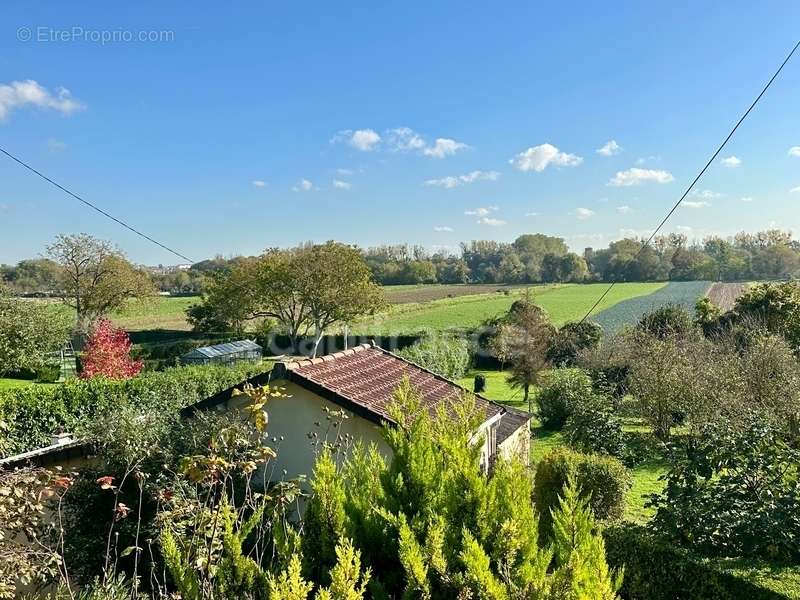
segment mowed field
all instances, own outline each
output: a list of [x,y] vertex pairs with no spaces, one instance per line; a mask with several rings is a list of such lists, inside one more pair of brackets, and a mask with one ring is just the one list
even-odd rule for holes
[[111,316],[111,320],[118,326],[130,331],[138,331],[158,329],[187,331],[192,329],[186,320],[185,310],[190,306],[200,301],[200,296],[190,296],[188,297],[158,297],[143,301],[131,301],[121,310],[114,312]]
[[[453,329],[471,329],[477,327],[485,320],[505,312],[528,291],[535,302],[547,311],[552,322],[557,325],[581,318],[608,287],[607,283],[512,286],[481,284],[448,285],[390,286],[384,288],[385,296],[390,305],[389,310],[349,325],[352,334],[393,335]],[[627,323],[633,323],[646,311],[669,302],[680,304],[691,310],[697,299],[707,293],[727,309],[744,288],[743,284],[712,284],[708,282],[657,282],[653,283],[618,283],[593,313],[591,318],[602,325],[605,331],[614,332]],[[142,302],[132,301],[124,309],[111,314],[112,322],[132,332],[158,330],[187,331],[191,329],[185,318],[185,310],[200,299],[196,297],[160,297]]]
[[[593,315],[592,320],[600,325],[605,333],[615,333],[626,325],[635,324],[644,314],[667,304],[680,305],[693,314],[696,301],[706,294],[711,286],[711,282],[703,281],[692,281],[688,282],[669,282],[650,294],[627,298],[603,310],[599,310]],[[615,287],[629,284],[617,284]]]
[[[525,288],[504,289],[500,292],[483,293],[423,302],[410,302],[394,305],[384,312],[351,325],[351,331],[355,334],[398,335],[423,331],[441,331],[451,329],[471,329],[477,327],[487,319],[505,313],[517,299],[522,298],[527,290],[534,302],[546,310],[552,322],[559,325],[567,321],[579,319],[587,312],[607,288],[608,284],[556,284],[529,286]],[[614,287],[596,310],[602,310],[630,298],[652,294],[667,284],[661,283],[624,283]]]

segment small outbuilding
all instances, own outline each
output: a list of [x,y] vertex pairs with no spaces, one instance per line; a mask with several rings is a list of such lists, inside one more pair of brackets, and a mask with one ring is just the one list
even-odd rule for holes
[[244,361],[260,361],[262,358],[262,347],[250,339],[231,342],[197,348],[183,355],[180,360],[182,364],[189,365],[218,364],[231,364]]

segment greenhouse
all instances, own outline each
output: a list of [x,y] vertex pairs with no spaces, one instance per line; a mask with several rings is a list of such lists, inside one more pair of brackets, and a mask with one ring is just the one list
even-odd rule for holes
[[218,364],[231,364],[243,361],[260,361],[262,357],[262,347],[249,339],[231,342],[197,348],[185,354],[181,358],[181,363],[187,365]]

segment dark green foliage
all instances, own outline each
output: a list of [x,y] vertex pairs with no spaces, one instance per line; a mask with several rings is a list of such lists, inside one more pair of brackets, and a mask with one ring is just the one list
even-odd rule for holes
[[634,600],[785,600],[789,597],[725,572],[713,564],[670,542],[648,533],[645,528],[628,523],[603,528],[603,534],[609,565],[616,568],[625,567],[625,576],[620,592],[623,598]]
[[676,304],[667,304],[646,314],[641,318],[636,326],[637,330],[663,340],[669,337],[676,336],[684,336],[693,332],[695,327],[690,314],[684,307]]
[[552,520],[551,512],[558,504],[558,498],[566,482],[572,477],[580,488],[582,496],[589,497],[589,504],[595,518],[604,521],[611,521],[621,518],[624,511],[626,494],[631,484],[631,478],[625,466],[618,460],[612,457],[586,454],[559,448],[548,453],[537,465],[534,482],[533,499],[540,517],[539,528],[539,540],[543,543],[550,538]]
[[[118,483],[122,479],[118,473],[106,470],[89,469],[82,470],[63,500],[64,556],[71,578],[80,585],[87,585],[103,571],[108,533],[114,516],[115,495],[103,489],[95,482],[100,477],[112,475]],[[119,551],[134,545],[137,522],[132,519],[122,519],[115,525],[115,539]],[[157,533],[153,523],[156,507],[152,498],[144,496],[142,510],[142,538],[152,538]],[[139,507],[139,491],[135,478],[129,477],[120,489],[118,500],[137,511]],[[129,555],[118,558],[117,567],[120,572],[131,574],[133,570],[134,555]]]
[[240,383],[252,375],[263,372],[265,367],[254,364],[242,364],[230,367],[207,366],[174,368],[155,373],[146,373],[128,380],[107,380],[103,378],[84,380],[74,379],[56,386],[27,386],[0,392],[0,421],[7,423],[5,453],[9,455],[48,445],[51,434],[59,428],[73,432],[87,425],[97,417],[125,403],[160,411],[176,411],[203,398]]
[[570,446],[582,452],[594,452],[614,456],[621,459],[625,458],[626,452],[625,440],[621,422],[615,414],[611,399],[598,394],[594,394],[582,398],[573,403],[571,413],[564,426],[564,434]]
[[582,352],[593,349],[598,345],[602,335],[602,330],[600,326],[590,321],[565,323],[552,337],[548,346],[546,357],[554,366],[574,366]]
[[592,381],[586,372],[577,368],[569,368],[567,369],[556,369],[543,373],[540,378],[541,384],[540,390],[536,397],[539,418],[543,426],[548,429],[561,429],[571,413],[573,405],[590,397],[595,393],[592,387]]
[[771,332],[783,335],[796,351],[800,349],[800,286],[795,282],[786,282],[782,283],[772,283],[758,284],[751,287],[741,296],[737,299],[734,309],[737,319],[748,317],[760,320]]
[[448,335],[428,335],[409,347],[398,351],[398,355],[431,371],[443,377],[453,380],[462,378],[466,373],[469,367],[471,358],[469,343],[466,339],[460,337]]
[[781,437],[781,433],[758,413],[750,412],[741,427],[725,419],[705,424],[696,436],[688,439],[684,448],[678,451],[666,479],[666,489],[652,500],[658,511],[653,520],[653,528],[674,542],[712,556],[755,556],[798,560],[800,556],[800,483],[798,469],[800,465],[800,450],[789,446]]

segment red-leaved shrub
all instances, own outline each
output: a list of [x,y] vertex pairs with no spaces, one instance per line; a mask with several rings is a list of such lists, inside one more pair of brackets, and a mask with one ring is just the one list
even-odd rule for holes
[[101,318],[96,323],[93,331],[88,339],[85,353],[83,359],[83,369],[80,375],[83,378],[90,378],[100,376],[116,379],[126,379],[136,375],[143,369],[143,361],[132,359],[130,355],[131,343],[127,332],[120,328],[116,328],[109,320]]

